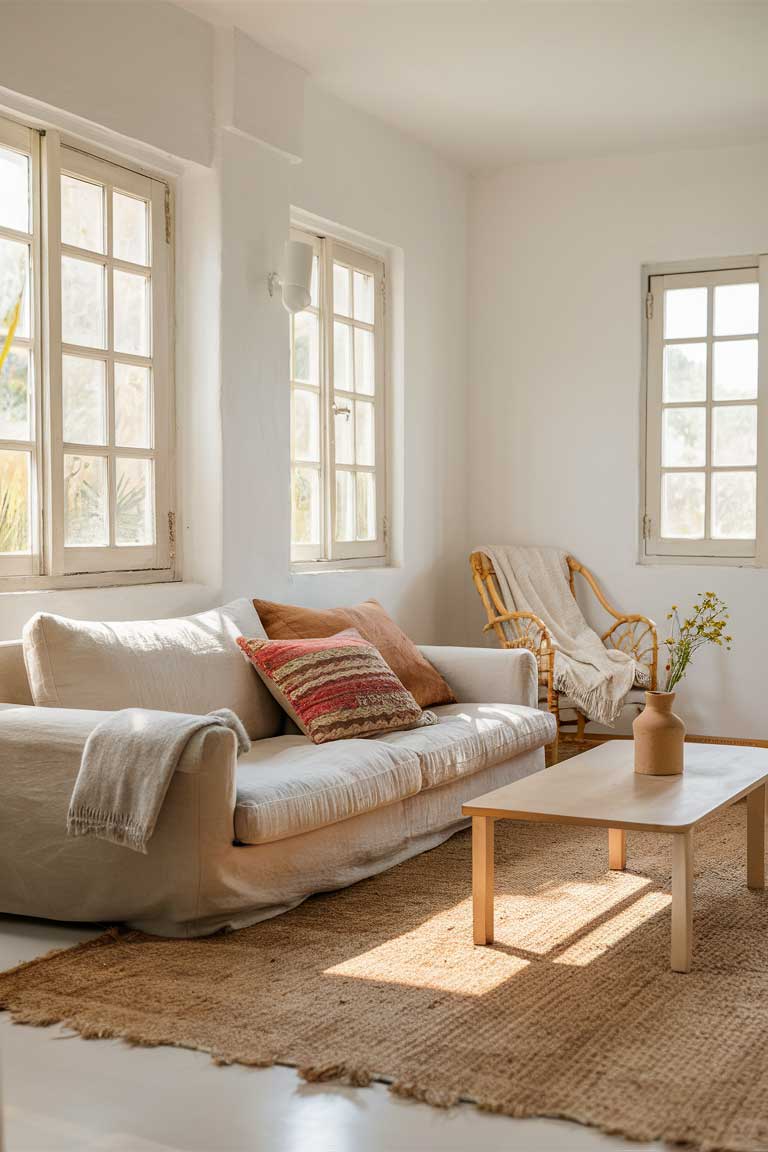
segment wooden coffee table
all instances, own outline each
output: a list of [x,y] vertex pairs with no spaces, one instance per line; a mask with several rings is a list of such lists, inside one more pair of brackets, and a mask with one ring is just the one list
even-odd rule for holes
[[746,866],[748,888],[765,888],[765,818],[768,750],[734,745],[685,744],[685,772],[679,776],[658,777],[637,775],[633,770],[633,741],[612,740],[562,763],[485,794],[463,806],[462,813],[472,817],[473,936],[475,945],[492,944],[494,932],[494,820],[501,819],[608,827],[608,860],[610,869],[626,868],[626,830],[666,833],[672,836],[672,915],[671,968],[679,973],[690,971],[692,948],[693,831],[707,818],[746,795]]

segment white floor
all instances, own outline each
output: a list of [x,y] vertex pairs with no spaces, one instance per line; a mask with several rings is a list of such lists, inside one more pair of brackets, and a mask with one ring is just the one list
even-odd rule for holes
[[[177,1152],[428,1152],[463,1152],[482,1147],[485,1152],[659,1152],[661,1145],[631,1145],[566,1121],[520,1120],[482,1114],[467,1105],[445,1112],[393,1097],[382,1084],[364,1089],[307,1085],[290,1069],[281,1067],[264,1070],[214,1066],[205,1054],[172,1049],[133,1049],[115,1040],[85,1041],[59,1028],[41,1029],[11,1025],[7,1015],[0,1014],[0,1065],[5,1116],[5,1152]],[[0,970],[89,937],[90,930],[0,916]]]

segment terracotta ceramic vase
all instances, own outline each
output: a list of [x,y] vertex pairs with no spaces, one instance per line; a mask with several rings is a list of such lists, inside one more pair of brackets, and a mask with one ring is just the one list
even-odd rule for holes
[[681,774],[684,769],[684,739],[686,730],[684,722],[671,710],[675,697],[675,692],[655,692],[647,691],[645,710],[633,721],[634,749],[634,769],[636,773],[650,775],[670,775]]

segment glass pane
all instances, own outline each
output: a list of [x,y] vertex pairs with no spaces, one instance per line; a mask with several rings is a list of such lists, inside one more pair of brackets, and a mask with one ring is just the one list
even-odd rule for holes
[[320,430],[319,397],[317,393],[296,388],[294,392],[293,433],[293,459],[320,461]]
[[317,255],[313,255],[310,291],[310,304],[314,307],[319,307],[319,260]]
[[61,178],[61,238],[63,243],[100,253],[105,252],[104,237],[104,190],[102,186],[63,174]]
[[337,397],[334,406],[335,461],[339,464],[354,464],[354,430],[352,420],[352,413],[353,403],[345,397]]
[[707,349],[706,343],[698,344],[675,344],[666,346],[664,355],[663,396],[664,402],[686,402],[706,399],[706,371]]
[[145,265],[149,263],[148,251],[147,202],[114,190],[113,195],[113,255],[119,259]]
[[30,487],[31,453],[19,451],[0,450],[0,554],[17,553],[29,553],[31,549],[30,514]]
[[152,430],[151,405],[151,385],[149,368],[115,362],[114,370],[115,418],[115,442],[119,447],[151,448]]
[[334,322],[334,362],[333,366],[334,388],[350,391],[353,389],[352,370],[352,329],[346,324],[339,322]]
[[665,473],[662,478],[661,517],[661,535],[665,538],[699,539],[704,537],[705,509],[705,473]]
[[64,355],[62,365],[63,423],[64,440],[71,443],[94,444],[106,444],[106,364],[102,361]]
[[31,358],[29,350],[12,346],[0,371],[0,438],[27,440],[31,438]]
[[757,464],[757,405],[730,405],[726,407],[715,407],[712,412],[713,428],[713,464],[717,466],[745,466]]
[[306,468],[295,468],[293,472],[292,493],[292,539],[295,544],[315,545],[319,544],[320,530],[319,474],[317,470]]
[[756,399],[758,392],[758,340],[718,341],[714,343],[713,380],[713,396],[715,400],[748,399]]
[[154,501],[152,460],[117,458],[115,464],[115,540],[117,545],[151,545],[154,541]]
[[358,400],[355,404],[356,432],[356,463],[366,465],[374,465],[375,459],[374,404]]
[[662,436],[662,465],[666,467],[685,467],[704,466],[706,462],[706,408],[666,408],[663,413]]
[[319,383],[319,325],[318,318],[315,314],[305,311],[293,315],[294,338],[292,378],[297,382],[308,383],[316,385]]
[[374,334],[366,330],[356,329],[354,334],[355,352],[355,382],[357,392],[373,396],[375,387],[374,364]]
[[0,336],[6,334],[16,322],[15,333],[19,336],[30,336],[28,283],[29,279],[29,245],[0,237]]
[[719,336],[758,333],[759,292],[757,282],[747,284],[723,285],[715,287],[714,310],[714,335]]
[[668,339],[707,336],[707,288],[701,288],[675,289],[665,291],[664,337]]
[[0,225],[19,231],[30,232],[29,159],[28,155],[0,146]]
[[350,281],[350,271],[347,267],[334,263],[333,268],[333,311],[340,315],[351,316]]
[[357,473],[356,477],[357,483],[357,539],[362,541],[375,539],[376,535],[375,486],[373,473]]
[[756,534],[756,472],[712,473],[712,536],[717,539],[754,539]]
[[354,301],[354,315],[356,319],[372,324],[374,323],[374,278],[370,275],[354,270],[353,275]]
[[117,352],[148,356],[150,352],[149,291],[149,280],[143,276],[115,269],[113,274],[114,292],[114,347]]
[[355,478],[353,472],[336,470],[336,494],[335,537],[336,541],[351,541],[355,539]]
[[108,544],[107,460],[103,457],[64,455],[65,547],[82,547],[103,546]]
[[105,270],[103,265],[70,257],[65,255],[62,259],[62,339],[66,343],[97,348],[105,348]]

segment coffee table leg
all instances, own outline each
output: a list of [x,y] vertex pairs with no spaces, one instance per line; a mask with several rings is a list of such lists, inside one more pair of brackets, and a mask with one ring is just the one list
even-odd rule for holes
[[622,829],[614,829],[610,828],[608,833],[609,851],[609,868],[612,870],[624,870],[626,867],[626,831]]
[[472,878],[473,900],[473,941],[475,945],[485,945],[493,942],[494,934],[494,817],[472,816]]
[[673,971],[687,973],[691,966],[692,944],[693,855],[693,831],[689,830],[672,835],[672,915],[671,966]]
[[747,797],[747,881],[749,889],[765,889],[765,823],[766,789],[764,785],[753,790]]

